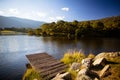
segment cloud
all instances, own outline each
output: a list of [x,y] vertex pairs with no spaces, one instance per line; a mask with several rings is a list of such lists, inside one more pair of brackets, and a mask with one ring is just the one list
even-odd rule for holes
[[62,20],[66,17],[62,16],[57,16],[56,19],[58,20]]
[[11,14],[19,14],[19,13],[18,9],[16,9],[12,8],[8,10]]
[[47,16],[47,14],[42,12],[38,12],[36,13],[39,17],[43,17],[43,18]]
[[64,7],[60,9],[64,11],[69,11],[69,8],[68,7]]
[[[22,11],[15,8],[9,8],[11,9],[1,10],[0,11],[0,15],[6,16],[10,17],[8,16],[12,16],[16,17],[29,19],[41,21],[50,22],[55,22],[59,20],[64,20],[65,18],[65,16],[59,16],[55,14],[51,13],[55,11],[51,10],[52,11],[48,14],[47,12],[33,11],[30,12],[26,11]],[[24,13],[24,14],[23,15],[23,13]]]
[[4,11],[0,11],[0,15],[3,15],[4,13]]
[[59,20],[62,20],[66,17],[64,16],[58,16],[54,17],[49,17],[49,22],[55,22]]
[[51,21],[55,21],[55,18],[53,17],[49,17],[50,22]]

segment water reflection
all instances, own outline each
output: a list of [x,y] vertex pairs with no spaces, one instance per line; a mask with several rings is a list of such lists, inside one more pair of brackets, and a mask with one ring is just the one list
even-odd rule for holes
[[21,80],[23,74],[26,68],[25,69],[25,64],[28,62],[25,56],[27,54],[31,54],[41,52],[46,52],[53,56],[57,59],[60,59],[68,49],[75,49],[79,50],[81,49],[86,53],[84,54],[92,53],[96,54],[100,52],[109,51],[120,51],[120,39],[114,38],[91,38],[73,39],[72,40],[65,38],[67,37],[44,37],[26,36],[21,35],[17,36],[0,36],[0,70],[0,80]]

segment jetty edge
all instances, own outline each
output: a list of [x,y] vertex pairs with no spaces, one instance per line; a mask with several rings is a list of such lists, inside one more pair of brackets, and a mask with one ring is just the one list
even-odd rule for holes
[[66,65],[62,62],[56,59],[52,56],[46,53],[34,53],[36,54],[32,54],[26,55],[26,56],[32,69],[39,74],[42,79],[43,80],[48,80],[54,77],[59,73],[64,73],[66,68],[67,68],[67,65]]

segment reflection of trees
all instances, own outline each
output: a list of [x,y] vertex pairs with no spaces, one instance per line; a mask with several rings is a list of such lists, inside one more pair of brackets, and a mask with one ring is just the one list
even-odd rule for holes
[[81,39],[80,41],[82,45],[86,48],[90,48],[94,49],[101,48],[103,44],[103,39],[97,38],[84,38],[86,39]]
[[105,47],[107,51],[120,51],[120,39],[116,38],[107,38],[105,39],[104,40],[104,44],[103,42],[104,49]]
[[42,38],[43,42],[48,43],[46,42],[51,42],[55,43],[60,44],[60,45],[65,44],[65,45],[70,44],[74,42],[74,40],[69,39],[65,37],[44,37]]
[[47,43],[50,42],[60,47],[66,46],[67,48],[68,46],[72,48],[75,47],[73,48],[78,48],[81,49],[79,48],[89,49],[87,48],[95,49],[102,48],[103,44],[103,39],[97,38],[89,38],[75,39],[71,40],[66,38],[67,37],[44,37],[42,38],[43,42]]
[[120,39],[110,38],[87,38],[75,39],[71,40],[66,38],[67,37],[45,37],[41,38],[44,43],[46,43],[47,46],[48,44],[51,48],[51,49],[59,51],[58,53],[60,52],[61,54],[65,54],[61,52],[67,51],[67,49],[82,49],[86,54],[90,53],[90,52],[95,54],[100,52],[111,51],[116,51],[120,50],[120,46],[119,48],[120,42],[119,43]]

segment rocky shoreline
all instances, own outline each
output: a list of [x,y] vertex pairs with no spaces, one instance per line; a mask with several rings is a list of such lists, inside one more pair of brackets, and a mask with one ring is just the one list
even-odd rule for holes
[[[72,76],[70,72],[69,71],[73,71],[75,71],[77,75],[76,74],[76,78],[74,80],[116,80],[120,79],[120,74],[119,76],[120,72],[119,70],[120,64],[120,52],[103,52],[101,53],[100,53],[93,58],[88,58],[82,59],[81,63],[75,62],[74,61],[70,67],[69,65],[69,70],[68,72],[66,72],[62,74],[58,73],[52,80],[73,80],[72,78]],[[116,71],[117,71],[116,73],[115,71]],[[115,73],[114,75],[114,71]]]

